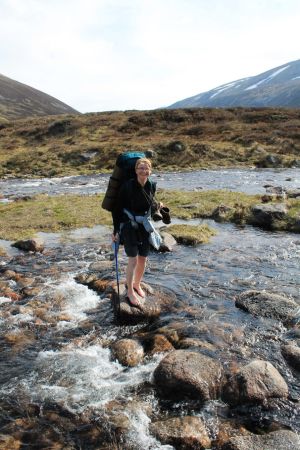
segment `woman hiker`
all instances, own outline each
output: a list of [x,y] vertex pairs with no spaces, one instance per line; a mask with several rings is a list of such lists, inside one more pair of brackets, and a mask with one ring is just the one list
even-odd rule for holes
[[[113,219],[114,229],[112,238],[115,242],[119,240],[124,246],[125,251],[128,258],[128,263],[126,271],[127,297],[131,306],[141,308],[141,304],[139,298],[145,298],[145,293],[141,287],[141,283],[144,273],[148,254],[150,249],[149,236],[149,223],[146,219],[150,218],[151,210],[156,203],[154,199],[156,184],[149,180],[153,163],[147,158],[139,158],[135,165],[136,178],[126,181],[121,187],[116,205],[112,213]],[[156,207],[160,208],[163,204],[159,203]]]

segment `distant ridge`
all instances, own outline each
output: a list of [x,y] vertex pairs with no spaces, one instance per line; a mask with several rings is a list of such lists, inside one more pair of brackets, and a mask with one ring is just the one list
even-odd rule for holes
[[300,60],[296,60],[254,76],[241,79],[224,84],[213,89],[179,101],[167,107],[173,109],[178,108],[201,107],[283,107],[300,108]]
[[13,119],[39,116],[65,114],[79,114],[76,110],[55,98],[36,89],[0,74],[0,119],[8,120]]

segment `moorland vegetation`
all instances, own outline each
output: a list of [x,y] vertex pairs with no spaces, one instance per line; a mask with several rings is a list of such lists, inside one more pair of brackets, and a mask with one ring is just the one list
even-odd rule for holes
[[47,116],[9,121],[0,119],[0,177],[45,177],[95,173],[111,171],[117,155],[124,150],[149,150],[153,153],[155,167],[164,170],[231,167],[300,167],[300,109],[258,108],[234,108],[224,109],[202,108],[187,109],[91,113],[80,115]]

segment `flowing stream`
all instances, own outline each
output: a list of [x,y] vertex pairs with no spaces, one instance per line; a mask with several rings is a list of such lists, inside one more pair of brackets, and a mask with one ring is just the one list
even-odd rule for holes
[[[132,368],[125,368],[111,357],[110,344],[121,337],[130,337],[134,332],[171,325],[187,338],[200,338],[207,343],[206,353],[216,355],[225,368],[235,364],[245,364],[254,358],[271,361],[288,383],[290,395],[275,411],[247,409],[245,423],[263,427],[269,423],[276,423],[300,433],[300,376],[285,363],[280,351],[280,344],[300,339],[299,324],[289,329],[276,320],[255,317],[236,308],[234,301],[236,295],[248,289],[265,290],[288,296],[300,304],[300,238],[297,234],[268,232],[247,226],[243,228],[230,224],[222,224],[206,221],[219,232],[209,244],[193,247],[178,246],[173,253],[151,255],[144,279],[152,286],[162,287],[176,296],[176,308],[162,315],[156,325],[117,326],[114,322],[109,299],[76,282],[75,276],[107,263],[110,253],[108,229],[100,225],[91,229],[82,229],[60,234],[43,234],[47,247],[43,254],[27,254],[10,248],[10,242],[0,241],[0,246],[6,248],[10,255],[0,258],[2,281],[8,278],[11,289],[15,289],[19,281],[3,274],[8,269],[22,275],[30,286],[37,290],[31,295],[17,302],[0,293],[1,364],[0,379],[0,433],[16,435],[18,429],[22,430],[21,440],[26,443],[26,448],[101,448],[93,443],[89,426],[107,420],[111,424],[114,408],[117,408],[119,422],[122,417],[128,421],[124,443],[119,447],[107,447],[102,448],[159,449],[172,450],[172,446],[160,444],[149,431],[150,421],[172,416],[192,414],[203,418],[210,436],[215,438],[220,421],[229,418],[228,406],[220,400],[208,402],[200,409],[184,401],[159,403],[152,381],[153,372],[163,355],[159,354],[146,358],[142,364]],[[159,174],[159,187],[179,188],[183,183],[186,188],[223,188],[253,192],[264,192],[264,184],[287,185],[291,188],[299,187],[300,171],[242,171],[205,172],[197,173]],[[53,194],[69,192],[70,181],[60,180],[18,181],[1,181],[1,192],[8,199],[16,195],[31,195],[46,189],[49,182],[49,192]],[[75,192],[90,193],[89,188],[99,190],[99,178],[93,177],[82,184],[83,176],[72,181]],[[121,249],[120,254],[121,273],[124,277],[125,258]],[[55,447],[53,443],[63,442],[67,447]],[[55,414],[60,418],[55,422]]]

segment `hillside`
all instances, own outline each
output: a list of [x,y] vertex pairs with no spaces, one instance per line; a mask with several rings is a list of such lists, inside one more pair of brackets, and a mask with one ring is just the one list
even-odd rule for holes
[[11,79],[0,74],[0,122],[11,119],[23,118],[27,117],[64,114],[72,114],[77,113],[77,111],[57,99],[31,87]]
[[234,81],[224,84],[206,92],[201,93],[189,98],[176,102],[168,108],[210,107],[293,107],[300,108],[300,59],[269,70],[261,74]]
[[193,109],[112,112],[38,118],[13,121],[0,125],[0,176],[36,176],[58,176],[111,170],[117,154],[125,150],[152,150],[155,156],[154,165],[162,169],[178,169],[236,167],[300,167],[300,111],[296,109],[256,109],[252,108],[220,109]]

